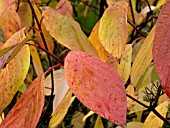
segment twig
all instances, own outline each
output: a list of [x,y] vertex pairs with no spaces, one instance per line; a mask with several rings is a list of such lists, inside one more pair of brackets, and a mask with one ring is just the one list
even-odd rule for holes
[[126,94],[127,96],[128,97],[138,103],[146,108],[148,108],[150,110],[158,117],[162,120],[169,125],[170,125],[170,122],[159,113],[156,109],[151,106],[148,106],[138,100],[134,98],[128,94]]

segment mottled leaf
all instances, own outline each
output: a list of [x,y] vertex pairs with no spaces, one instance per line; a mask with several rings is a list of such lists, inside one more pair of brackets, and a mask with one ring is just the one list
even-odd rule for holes
[[[1,70],[0,75],[0,112],[1,113],[7,106],[11,101],[13,97],[18,90],[19,88],[22,84],[25,78],[29,68],[30,62],[30,54],[29,47],[30,46],[26,45],[22,47],[22,48],[18,53],[6,66],[6,67]],[[25,30],[24,28],[16,33],[4,44],[3,49],[13,45],[21,43],[26,37],[24,32]]]
[[82,103],[96,113],[105,118],[114,122],[119,125],[124,126],[126,125],[126,94],[125,90],[124,85],[120,77],[114,69],[103,62],[96,57],[86,53],[73,51],[69,53],[65,59],[65,74],[67,82],[69,86],[73,92]]
[[71,90],[69,90],[64,98],[57,108],[52,116],[51,121],[50,119],[49,127],[52,128],[56,128],[61,122],[64,118],[67,113],[68,110],[73,101],[74,101],[75,97],[72,97],[72,93]]
[[20,18],[16,11],[14,6],[9,6],[4,12],[4,14],[3,12],[1,16],[0,14],[0,19],[3,19],[1,20],[0,21],[0,25],[4,34],[5,40],[7,40],[15,33],[22,28]]
[[[53,71],[54,77],[54,93],[55,97],[54,95],[53,106],[53,114],[54,112],[55,111],[57,107],[63,99],[66,94],[67,93],[69,88],[66,81],[64,73],[64,70],[62,69],[58,69],[60,70]],[[51,89],[49,88],[52,88],[51,81],[51,75],[50,75],[46,77],[45,82],[45,95],[51,95]]]
[[44,104],[44,75],[40,75],[42,76],[37,77],[31,84],[28,88],[27,90],[18,101],[15,105],[10,111],[6,117],[5,119],[0,126],[0,128],[35,128],[38,122],[41,115]]
[[123,1],[118,1],[120,2],[116,2],[113,6],[109,6],[105,11],[100,21],[99,33],[99,37],[101,42],[106,50],[111,54],[119,60],[124,52],[126,45],[128,37],[127,17],[128,5],[127,3]]
[[153,28],[152,29],[149,34],[144,41],[139,51],[136,56],[132,66],[131,73],[131,81],[134,86],[136,86],[139,80],[144,73],[147,68],[150,64],[152,60],[152,48],[153,42],[155,31],[155,27]]
[[74,112],[74,113],[71,120],[71,124],[73,127],[71,128],[84,128],[84,124],[85,124],[83,121],[84,114],[81,112],[78,111]]
[[89,41],[86,36],[81,29],[78,23],[70,18],[63,16],[60,14],[55,10],[51,8],[48,7],[44,9],[46,10],[42,12],[44,13],[42,14],[44,18],[43,21],[45,25],[46,28],[53,37],[60,43],[68,48],[72,50],[79,51],[83,51],[91,54],[97,56],[96,50],[94,49]]
[[[161,128],[164,122],[163,120],[162,120],[156,115],[152,112],[150,112],[150,113],[147,117],[144,123],[144,126],[142,127],[147,128]],[[168,110],[168,106],[170,102],[168,101],[166,101],[156,107],[156,109],[165,119]]]
[[160,13],[158,17],[158,22],[156,28],[154,39],[153,48],[153,57],[160,80],[164,90],[165,90],[166,94],[170,97],[170,62],[170,43],[169,39],[170,33],[170,19],[169,14],[170,16],[170,0],[167,0],[163,6]]

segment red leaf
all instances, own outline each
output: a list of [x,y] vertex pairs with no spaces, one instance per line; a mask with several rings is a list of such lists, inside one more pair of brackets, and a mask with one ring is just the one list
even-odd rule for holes
[[164,90],[165,90],[166,94],[170,97],[170,39],[169,41],[170,33],[170,16],[169,18],[170,12],[170,0],[167,0],[165,4],[164,4],[158,17],[158,22],[156,28],[154,39],[153,50],[153,57],[156,67],[160,80]]
[[112,121],[119,125],[124,126],[126,123],[126,94],[123,82],[117,72],[111,67],[106,64],[100,60],[98,58],[86,53],[71,51],[67,56],[65,60],[65,71],[66,79],[70,88],[71,88],[73,92],[82,103],[86,106],[91,109],[96,113],[103,117]]
[[44,75],[42,75],[40,76],[34,80],[22,97],[19,100],[16,104],[8,114],[7,116],[0,126],[0,128],[35,128],[39,120],[40,116],[41,115],[44,103],[44,82]]

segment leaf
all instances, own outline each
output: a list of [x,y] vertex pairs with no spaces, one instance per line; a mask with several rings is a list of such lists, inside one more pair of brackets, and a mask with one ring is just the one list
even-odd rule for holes
[[72,128],[84,128],[84,123],[82,119],[83,119],[84,115],[82,112],[76,112],[78,111],[74,112],[74,115],[72,116],[71,123]]
[[75,97],[72,97],[72,93],[71,90],[69,90],[64,98],[57,108],[52,116],[51,120],[50,121],[49,126],[50,128],[54,128],[58,126],[64,118],[67,113],[68,109],[72,103],[74,101]]
[[83,121],[84,122],[85,122],[87,118],[93,115],[95,113],[92,111],[90,111],[84,116]]
[[166,1],[167,0],[159,0],[156,5],[156,7],[157,9],[161,7]]
[[120,62],[120,63],[116,65],[116,70],[122,79],[124,83],[126,83],[130,75],[131,68],[131,64],[132,52],[132,46],[133,45],[129,44],[125,46],[127,47],[126,48],[124,54],[125,55],[122,55]]
[[9,6],[1,16],[0,14],[0,19],[4,19],[2,20],[0,20],[0,25],[2,29],[4,34],[5,40],[7,40],[15,33],[22,28],[20,18],[15,10],[15,7],[13,6]]
[[[127,124],[127,128],[146,128],[142,125],[144,124],[140,122],[130,122],[128,123]],[[119,126],[115,127],[118,128],[122,128]]]
[[118,59],[120,59],[125,49],[128,37],[127,17],[128,5],[127,3],[123,1],[118,1],[120,2],[116,2],[113,6],[109,6],[105,11],[102,17],[100,22],[99,33],[99,37],[101,42],[106,50],[111,54]]
[[44,17],[43,21],[45,25],[46,28],[52,36],[53,37],[60,43],[71,50],[79,51],[83,51],[91,54],[97,56],[97,54],[95,50],[92,46],[89,41],[85,35],[82,31],[78,23],[75,21],[65,16],[63,16],[53,9],[48,7],[47,7],[45,11],[43,11],[42,16]]
[[112,121],[117,124],[123,126],[127,125],[126,124],[126,94],[124,85],[120,77],[115,70],[114,70],[109,66],[100,60],[96,57],[86,53],[80,52],[72,51],[66,56],[65,61],[65,74],[67,82],[70,88],[80,101],[86,106],[96,113],[105,118]]
[[[55,111],[57,107],[63,99],[68,91],[69,87],[67,84],[64,73],[64,70],[62,69],[57,70],[53,71],[54,77],[54,93],[55,97],[54,95],[53,106],[53,114],[54,112]],[[48,75],[45,80],[45,95],[51,95],[51,90],[48,88],[52,88],[51,81],[51,75]]]
[[20,0],[19,7],[18,12],[17,12],[21,20],[21,22],[23,27],[30,26],[32,25],[32,12],[28,2],[26,2],[22,1],[22,3]]
[[98,116],[96,121],[95,124],[94,128],[104,128],[102,121],[100,116]]
[[131,73],[131,81],[134,86],[136,86],[139,81],[139,80],[144,73],[147,68],[150,64],[152,60],[152,48],[153,42],[155,31],[155,27],[153,27],[149,34],[144,41],[139,51],[136,56],[132,66]]
[[[22,48],[14,58],[7,64],[5,68],[1,70],[0,75],[0,97],[3,97],[1,98],[0,99],[0,114],[2,113],[3,109],[7,107],[7,106],[11,101],[13,97],[18,90],[19,88],[22,84],[25,78],[29,68],[30,62],[30,54],[29,47],[30,46],[26,45],[22,47]],[[26,37],[24,32],[25,30],[25,28],[23,28],[23,29],[14,34],[8,41],[4,44],[3,49],[13,45],[21,43]]]
[[57,13],[58,11],[61,15],[70,17],[71,18],[73,13],[73,9],[70,1],[66,0],[60,0],[57,5],[56,7]]
[[155,33],[153,47],[153,52],[152,50],[154,62],[156,66],[156,69],[158,73],[161,83],[166,94],[170,97],[170,84],[169,86],[170,80],[170,48],[169,50],[170,43],[169,39],[170,33],[169,34],[170,25],[170,21],[169,23],[170,18],[169,17],[170,13],[169,9],[170,5],[170,0],[167,0],[165,4],[164,4],[158,17],[158,20]]
[[15,105],[10,111],[8,114],[5,119],[0,126],[0,128],[10,128],[8,127],[15,128],[35,128],[38,122],[41,115],[44,104],[44,75],[40,75],[42,76],[37,77],[31,84],[28,88],[27,90],[18,101]]
[[[163,120],[162,120],[152,112],[150,112],[150,113],[147,117],[144,123],[144,126],[142,127],[147,128],[161,128],[164,122]],[[158,106],[157,105],[156,109],[164,118],[166,118],[166,113],[167,115],[169,101],[166,101],[164,102]]]
[[106,51],[100,41],[98,32],[99,30],[100,21],[98,21],[94,27],[88,39],[89,39],[92,45],[96,50],[100,59],[105,62],[106,62],[107,59],[110,54]]

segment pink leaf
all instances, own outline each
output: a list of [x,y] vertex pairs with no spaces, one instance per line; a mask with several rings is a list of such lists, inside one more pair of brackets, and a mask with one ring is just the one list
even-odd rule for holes
[[161,10],[161,12],[158,17],[158,22],[156,28],[154,39],[153,50],[153,57],[156,67],[160,80],[164,90],[165,90],[166,94],[170,97],[170,39],[169,41],[170,33],[170,16],[169,18],[170,12],[170,0],[167,0],[165,4],[163,6]]
[[96,113],[105,118],[112,121],[117,124],[123,126],[125,126],[126,122],[126,94],[123,82],[117,72],[111,67],[106,64],[100,60],[98,58],[86,53],[71,51],[67,56],[65,60],[65,74],[67,82],[69,86],[80,101],[86,106],[91,109]]

